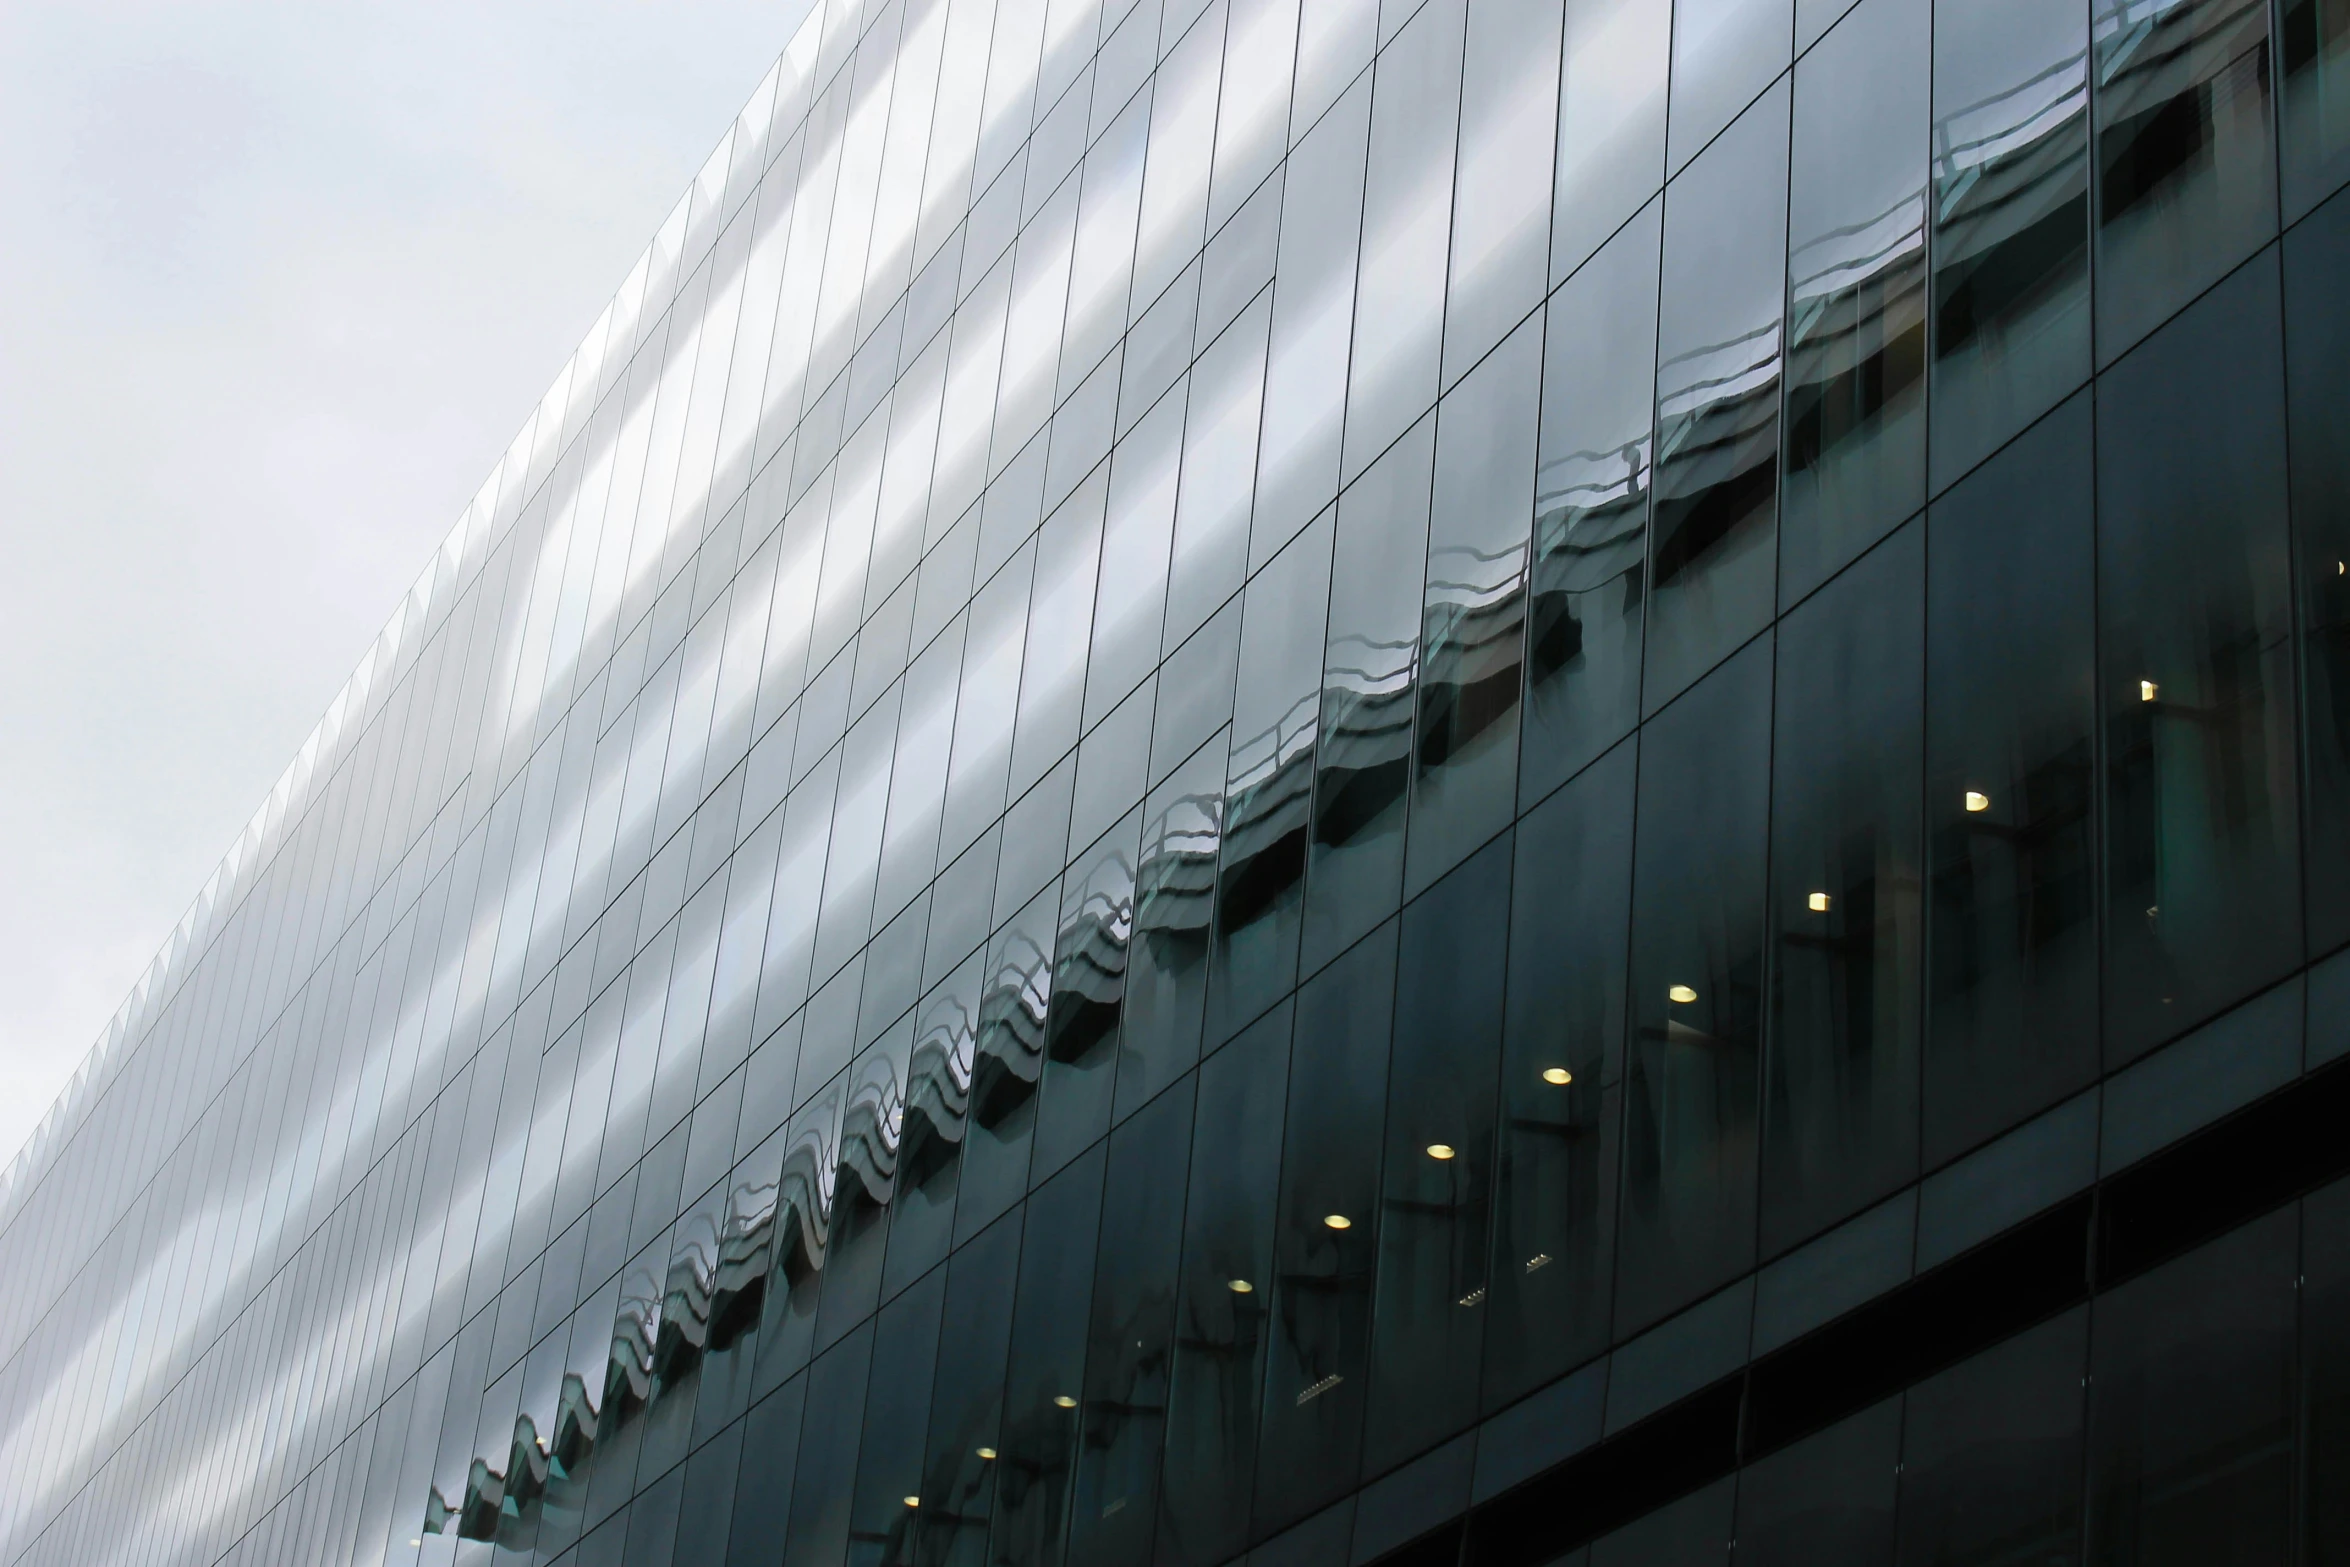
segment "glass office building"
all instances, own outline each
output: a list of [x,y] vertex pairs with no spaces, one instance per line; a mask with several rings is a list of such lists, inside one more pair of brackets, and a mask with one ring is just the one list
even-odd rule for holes
[[2350,12],[2326,0],[831,0],[810,16],[0,1187],[0,1563],[1078,1566],[2350,1562]]

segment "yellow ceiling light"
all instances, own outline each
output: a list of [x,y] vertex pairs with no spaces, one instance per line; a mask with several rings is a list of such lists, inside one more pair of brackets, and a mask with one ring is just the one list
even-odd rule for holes
[[976,1449],[976,1456],[983,1461],[993,1461],[997,1456],[997,1450],[990,1446],[981,1446]]
[[1541,1075],[1545,1082],[1555,1086],[1564,1086],[1572,1082],[1572,1072],[1563,1066],[1554,1066],[1544,1070]]
[[2154,702],[2157,698],[2159,689],[2155,681],[2141,679],[2139,683],[2140,698],[2142,702]]
[[1352,1220],[1343,1214],[1332,1213],[1324,1216],[1323,1222],[1327,1228],[1336,1231],[1343,1231],[1351,1228]]
[[1828,912],[1831,906],[1831,899],[1829,894],[1823,891],[1816,891],[1809,894],[1807,902],[1810,910],[1814,912]]
[[1253,1292],[1254,1287],[1250,1280],[1239,1278],[1234,1278],[1228,1281],[1228,1288],[1232,1293],[1245,1295]]
[[1453,1146],[1439,1142],[1428,1145],[1425,1150],[1428,1156],[1439,1161],[1449,1161],[1457,1155]]
[[1075,1398],[1069,1395],[1063,1394],[1054,1396],[1053,1402],[1056,1406],[1065,1409],[1075,1408],[1077,1402]]
[[1970,790],[1964,794],[1964,809],[1970,813],[1980,813],[1988,810],[1991,802],[1988,796],[1982,792]]
[[1676,1004],[1693,1004],[1698,998],[1696,990],[1685,984],[1675,984],[1668,988],[1668,1000]]

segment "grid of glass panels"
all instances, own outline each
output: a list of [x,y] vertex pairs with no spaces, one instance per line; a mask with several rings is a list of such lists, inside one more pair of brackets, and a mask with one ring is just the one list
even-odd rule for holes
[[[0,1558],[10,1562],[1215,1563],[1363,1558],[1376,1486],[1659,1344],[1762,1346],[1768,1285],[1911,1204],[1905,1270],[1928,1265],[1919,1205],[2090,1096],[2094,1135],[2154,1146],[2324,1058],[2344,974],[2304,966],[2350,941],[2350,309],[2350,16],[2309,0],[829,0],[806,22],[0,1188]],[[2116,1121],[2140,1082],[2202,1110]]]

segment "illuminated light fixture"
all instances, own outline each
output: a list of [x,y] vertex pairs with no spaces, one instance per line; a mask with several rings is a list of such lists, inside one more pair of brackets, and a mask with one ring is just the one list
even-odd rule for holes
[[1351,1228],[1352,1220],[1343,1214],[1333,1213],[1324,1216],[1323,1221],[1326,1227],[1335,1231],[1343,1231]]
[[904,1505],[909,1508],[918,1508],[920,1505],[920,1497],[913,1495],[909,1495],[903,1498]]
[[1075,1408],[1077,1400],[1068,1394],[1054,1396],[1053,1402],[1056,1406],[1065,1409]]
[[2142,702],[2152,702],[2157,699],[2158,687],[2154,681],[2142,679],[2139,683],[2140,698]]
[[1563,1066],[1555,1066],[1544,1070],[1541,1075],[1545,1082],[1555,1086],[1564,1086],[1572,1082],[1572,1072]]
[[1456,1156],[1456,1150],[1450,1145],[1442,1143],[1432,1143],[1426,1147],[1425,1151],[1430,1158],[1440,1161],[1448,1161]]
[[1677,984],[1669,987],[1667,994],[1670,1002],[1677,1004],[1689,1004],[1697,1001],[1697,992],[1690,986],[1683,984]]
[[1964,809],[1971,813],[1980,813],[1988,810],[1991,802],[1988,796],[1982,792],[1969,790],[1964,794]]
[[1486,1295],[1486,1290],[1482,1285],[1456,1300],[1456,1305],[1463,1307],[1473,1307],[1482,1303]]
[[989,1446],[981,1446],[976,1449],[976,1456],[983,1461],[993,1461],[997,1455],[997,1450]]
[[1240,1278],[1233,1278],[1228,1283],[1228,1288],[1232,1293],[1245,1295],[1253,1292],[1254,1286],[1250,1281]]
[[2337,576],[2350,574],[2350,562],[2337,561]]
[[1531,1273],[1548,1264],[1554,1260],[1549,1253],[1538,1253],[1525,1263],[1525,1272]]
[[1816,891],[1809,894],[1807,902],[1810,910],[1814,912],[1827,912],[1831,906],[1831,899],[1829,893]]

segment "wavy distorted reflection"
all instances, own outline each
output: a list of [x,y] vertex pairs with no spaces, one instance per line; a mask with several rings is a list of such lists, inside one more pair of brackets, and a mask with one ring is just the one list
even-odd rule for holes
[[1417,750],[1422,768],[1438,766],[1464,750],[1513,709],[1518,701],[1523,642],[1526,547],[1521,543],[1493,552],[1458,546],[1432,559],[1423,633],[1422,710]]
[[[1220,906],[1227,930],[1240,927],[1302,875],[1321,701],[1309,695],[1266,731],[1235,748],[1232,791],[1180,792],[1154,815],[1136,864],[1110,854],[1071,889],[1063,915],[1012,918],[978,963],[967,964],[926,1002],[904,1057],[882,1048],[864,1055],[834,1099],[824,1096],[732,1177],[722,1201],[680,1223],[659,1288],[622,1285],[597,1365],[564,1373],[559,1387],[516,1415],[509,1440],[472,1458],[415,1501],[421,1530],[526,1546],[552,1508],[579,1508],[598,1457],[675,1400],[690,1406],[706,1367],[732,1353],[781,1354],[788,1314],[807,1305],[910,1194],[962,1184],[962,1201],[999,1211],[1010,1199],[987,1194],[989,1145],[1025,1136],[1046,1070],[1087,1058],[1120,1032],[1130,969],[1159,975],[1201,962]],[[1341,723],[1342,743],[1371,747],[1399,774],[1407,762],[1414,686],[1408,665]],[[1007,1450],[1061,1449],[1050,1432],[1006,1429]],[[1520,600],[1513,580],[1482,610],[1514,618]]]

